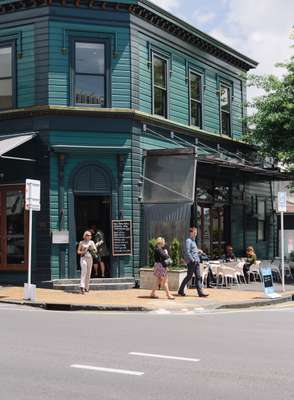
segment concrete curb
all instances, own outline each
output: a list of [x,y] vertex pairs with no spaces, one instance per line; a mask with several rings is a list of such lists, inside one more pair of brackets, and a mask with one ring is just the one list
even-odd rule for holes
[[[33,307],[42,308],[46,310],[65,311],[102,311],[125,312],[147,312],[156,311],[156,309],[142,306],[109,305],[76,304],[47,302],[35,302],[24,300],[0,299],[0,303],[8,304],[23,305]],[[264,299],[247,301],[215,305],[211,304],[205,308],[209,310],[216,309],[214,310],[233,309],[243,309],[247,308],[269,306],[279,304],[286,302],[294,301],[294,293],[275,299]],[[179,311],[179,308],[171,308],[170,311]]]
[[113,305],[102,305],[80,304],[61,303],[41,302],[35,302],[23,300],[5,300],[1,299],[0,303],[5,304],[10,304],[27,306],[46,309],[46,310],[65,311],[109,311],[132,312],[146,312],[153,311],[153,309],[141,306],[135,306]]
[[272,305],[279,304],[286,302],[294,301],[294,294],[288,294],[290,295],[283,296],[279,298],[273,299],[267,299],[253,300],[249,301],[232,303],[219,305],[220,306],[218,306],[214,308],[218,310],[225,309],[241,309],[255,307],[259,307],[268,306]]

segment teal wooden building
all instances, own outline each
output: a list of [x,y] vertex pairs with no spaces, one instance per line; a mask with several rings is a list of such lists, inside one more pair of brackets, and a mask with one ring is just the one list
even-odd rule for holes
[[[1,213],[0,230],[0,281],[23,282],[26,278],[27,262],[28,218],[24,206],[24,185],[26,177],[41,180],[41,211],[34,214],[33,229],[34,244],[33,259],[33,280],[37,282],[60,278],[78,277],[76,245],[82,233],[92,222],[104,231],[109,248],[113,251],[111,221],[116,220],[130,220],[132,229],[132,255],[109,255],[108,274],[112,277],[138,277],[138,268],[146,263],[147,240],[157,234],[183,237],[190,224],[199,227],[199,243],[212,257],[223,253],[225,243],[232,243],[236,253],[242,255],[247,245],[253,245],[260,259],[273,257],[276,239],[271,182],[276,172],[257,158],[253,150],[243,142],[246,90],[246,73],[257,65],[253,60],[182,21],[146,0],[1,0],[0,5],[0,194]],[[192,148],[197,160],[195,190],[190,201],[168,200],[144,201],[145,182],[144,161],[156,153],[159,158],[183,153]],[[175,177],[179,171],[175,165]]]

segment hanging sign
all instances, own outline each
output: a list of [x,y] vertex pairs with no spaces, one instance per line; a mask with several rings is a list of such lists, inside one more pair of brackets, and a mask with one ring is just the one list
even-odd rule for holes
[[132,220],[112,220],[112,252],[113,256],[132,256]]
[[268,297],[273,298],[281,297],[279,294],[275,293],[274,285],[273,284],[273,280],[272,271],[270,267],[264,267],[260,269],[261,271],[263,284],[265,293]]
[[41,184],[39,180],[26,179],[25,198],[25,209],[27,210],[40,211],[40,184]]

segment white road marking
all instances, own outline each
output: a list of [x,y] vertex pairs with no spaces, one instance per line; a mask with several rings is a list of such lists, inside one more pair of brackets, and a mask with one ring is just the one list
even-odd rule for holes
[[69,367],[73,368],[84,369],[96,371],[113,373],[129,375],[137,376],[141,376],[144,375],[144,372],[134,371],[119,369],[108,368],[85,365],[74,364]]
[[135,352],[130,352],[129,355],[132,355],[146,357],[161,358],[166,359],[170,359],[183,361],[194,362],[199,362],[200,360],[201,359],[197,359],[182,357],[170,356],[164,355],[154,354]]

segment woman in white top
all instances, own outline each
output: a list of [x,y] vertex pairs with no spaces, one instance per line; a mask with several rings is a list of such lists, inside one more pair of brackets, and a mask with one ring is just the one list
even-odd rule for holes
[[80,286],[81,293],[85,295],[85,292],[89,292],[89,286],[93,262],[92,254],[98,252],[95,243],[91,239],[92,235],[90,231],[85,231],[83,235],[83,240],[79,244],[77,252],[80,256],[81,275]]

